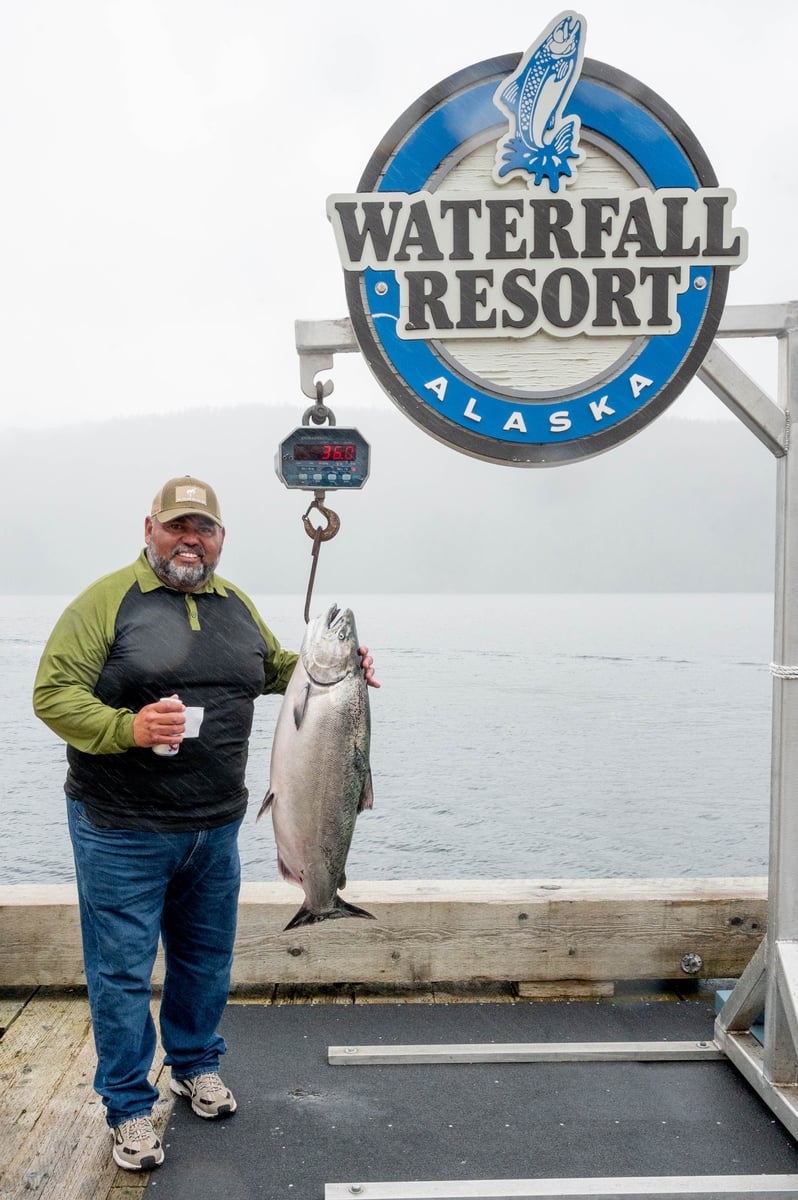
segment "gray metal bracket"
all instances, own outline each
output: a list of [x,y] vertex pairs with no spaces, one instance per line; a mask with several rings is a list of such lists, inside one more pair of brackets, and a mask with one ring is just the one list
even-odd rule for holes
[[[321,372],[332,368],[334,354],[354,352],[360,350],[349,317],[340,319],[312,321],[295,320],[295,343],[300,362],[300,381],[303,393],[315,401],[318,397],[318,382],[315,377]],[[331,394],[334,388],[333,381],[328,379],[323,384],[322,394],[325,398]]]
[[325,1187],[325,1200],[497,1200],[600,1200],[750,1200],[753,1196],[765,1200],[794,1200],[798,1190],[798,1175],[757,1175],[642,1177],[480,1180],[451,1180],[445,1181],[328,1183]]
[[515,1043],[403,1045],[389,1046],[384,1045],[332,1046],[328,1048],[328,1064],[339,1066],[461,1063],[466,1064],[493,1063],[569,1063],[591,1061],[691,1061],[724,1060],[724,1054],[713,1041],[669,1042],[628,1042],[599,1043]]

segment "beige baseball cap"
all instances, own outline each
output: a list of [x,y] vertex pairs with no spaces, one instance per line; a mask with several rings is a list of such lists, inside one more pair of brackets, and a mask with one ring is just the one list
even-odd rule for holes
[[189,475],[185,475],[168,480],[154,497],[150,514],[161,522],[167,522],[183,515],[201,515],[209,517],[218,525],[223,526],[217,497],[213,488],[205,482]]

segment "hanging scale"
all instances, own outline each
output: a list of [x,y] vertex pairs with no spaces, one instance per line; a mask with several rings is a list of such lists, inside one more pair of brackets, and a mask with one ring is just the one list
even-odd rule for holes
[[[340,527],[340,517],[324,503],[326,490],[360,490],[368,478],[370,466],[370,446],[356,428],[337,427],[334,413],[324,402],[324,387],[320,381],[316,385],[317,401],[303,413],[302,424],[280,443],[275,460],[276,473],[287,488],[314,492],[314,497],[303,515],[304,529],[313,540],[311,569],[304,611],[305,623],[309,621],[309,610],[321,543],[333,539]],[[314,509],[327,523],[316,527],[309,517]]]

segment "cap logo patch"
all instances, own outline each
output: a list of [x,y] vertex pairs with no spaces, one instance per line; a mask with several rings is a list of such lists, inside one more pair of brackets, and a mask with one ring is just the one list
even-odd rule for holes
[[176,487],[175,492],[175,502],[179,503],[183,502],[198,503],[203,505],[207,505],[206,490],[202,487],[181,485]]

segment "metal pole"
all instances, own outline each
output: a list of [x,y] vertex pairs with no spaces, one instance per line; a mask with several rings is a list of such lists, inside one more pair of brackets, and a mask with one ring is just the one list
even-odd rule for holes
[[[798,456],[792,451],[778,459],[777,522],[774,635],[773,729],[772,760],[767,972],[764,1073],[767,1080],[776,1084],[794,1084],[798,1078],[798,1005],[798,982],[789,944],[798,941]],[[798,329],[794,325],[783,333],[779,343],[779,395],[787,413],[788,433],[798,414]]]

